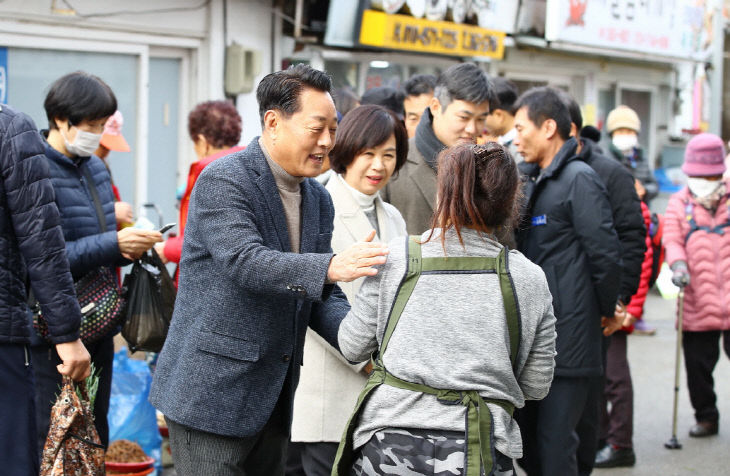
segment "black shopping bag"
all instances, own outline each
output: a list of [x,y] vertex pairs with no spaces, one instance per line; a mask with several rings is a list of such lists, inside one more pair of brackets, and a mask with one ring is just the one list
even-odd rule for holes
[[139,350],[153,352],[159,352],[163,346],[172,316],[176,294],[176,288],[166,268],[155,251],[151,249],[140,258],[134,262],[131,272],[125,277],[123,287],[123,295],[126,299],[126,322],[122,330],[122,335],[127,342],[132,353]]

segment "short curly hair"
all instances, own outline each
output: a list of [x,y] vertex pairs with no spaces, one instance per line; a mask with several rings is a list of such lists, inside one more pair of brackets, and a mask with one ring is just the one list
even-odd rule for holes
[[195,143],[199,135],[203,135],[210,145],[217,148],[232,147],[238,144],[240,140],[242,129],[242,120],[237,110],[233,104],[227,101],[209,101],[198,104],[188,117],[188,130],[191,138]]

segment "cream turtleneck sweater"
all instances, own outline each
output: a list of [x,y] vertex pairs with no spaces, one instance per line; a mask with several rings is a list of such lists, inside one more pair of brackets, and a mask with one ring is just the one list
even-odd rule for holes
[[375,229],[378,236],[380,236],[379,223],[378,224],[377,212],[375,206],[375,201],[379,196],[379,191],[372,195],[369,195],[359,191],[347,183],[343,175],[337,174],[336,176],[345,186],[351,194],[356,202],[365,214],[371,224]]

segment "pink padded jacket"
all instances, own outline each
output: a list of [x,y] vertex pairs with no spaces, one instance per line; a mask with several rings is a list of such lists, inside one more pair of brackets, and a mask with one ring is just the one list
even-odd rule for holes
[[[694,201],[687,187],[671,196],[665,215],[664,242],[666,249],[666,259],[670,265],[679,260],[687,261],[690,275],[690,284],[685,290],[683,330],[692,331],[730,330],[730,226],[724,227],[729,224],[728,193],[721,199],[714,215]],[[686,238],[692,227],[692,217],[700,229],[696,229]],[[726,186],[730,191],[730,182],[726,182]]]

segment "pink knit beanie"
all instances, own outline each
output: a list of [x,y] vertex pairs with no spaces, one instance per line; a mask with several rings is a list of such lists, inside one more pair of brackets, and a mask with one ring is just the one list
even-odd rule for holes
[[686,148],[684,162],[682,166],[682,171],[689,176],[707,176],[722,175],[726,169],[724,162],[725,154],[724,143],[718,136],[708,133],[700,133],[689,141]]

